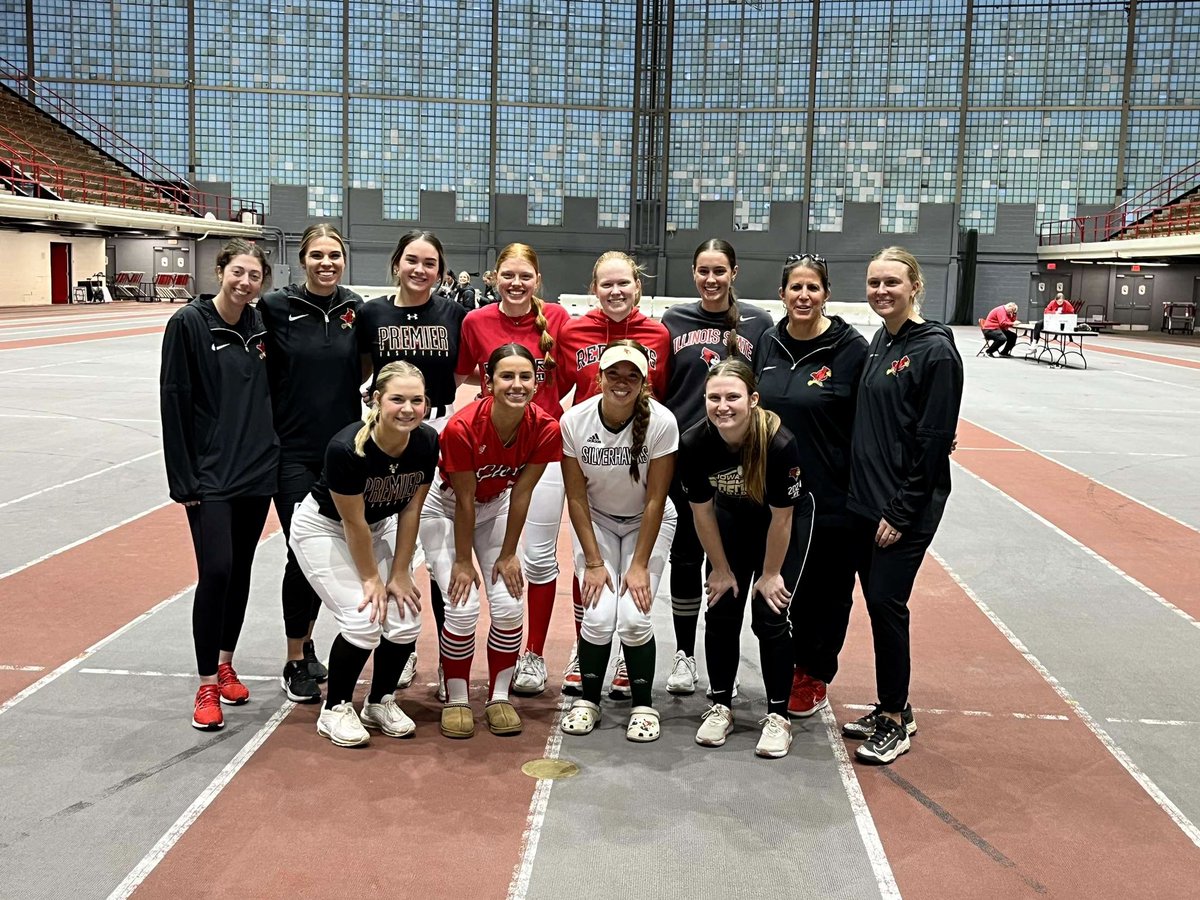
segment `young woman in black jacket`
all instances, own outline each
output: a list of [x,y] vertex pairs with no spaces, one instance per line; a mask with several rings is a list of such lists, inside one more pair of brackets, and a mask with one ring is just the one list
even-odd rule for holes
[[241,705],[250,697],[231,664],[245,614],[253,558],[277,484],[279,442],[273,428],[266,362],[266,332],[252,304],[271,275],[262,248],[236,238],[225,245],[217,256],[218,294],[193,300],[173,315],[165,328],[160,377],[160,400],[166,468],[171,499],[185,506],[199,569],[191,622],[200,684],[195,700],[192,725],[202,731],[223,728],[222,704]]
[[951,488],[949,457],[955,437],[963,386],[963,366],[948,327],[920,316],[920,302],[925,286],[918,261],[905,249],[891,246],[877,253],[868,267],[866,283],[868,302],[885,323],[871,342],[860,386],[852,439],[850,490],[846,508],[854,515],[852,548],[870,619],[873,637],[878,700],[872,712],[842,727],[846,736],[865,739],[855,754],[860,760],[887,764],[909,750],[916,725],[907,697],[911,670],[908,604],[919,566],[939,524]]
[[282,604],[288,652],[280,681],[283,689],[293,702],[317,702],[322,698],[318,682],[326,681],[327,669],[317,658],[311,634],[322,602],[303,574],[290,544],[291,523],[295,507],[306,497],[321,473],[325,450],[332,436],[361,416],[361,377],[356,329],[362,298],[340,285],[347,258],[345,242],[336,227],[321,222],[305,229],[298,252],[305,281],[268,292],[256,305],[267,331],[267,366],[276,428],[281,444],[279,489],[273,500],[288,546],[282,585]]
[[828,705],[826,688],[836,675],[840,650],[844,642],[853,601],[854,559],[845,551],[851,540],[851,517],[845,508],[850,480],[851,437],[859,382],[868,351],[865,337],[839,317],[824,314],[831,290],[825,259],[810,253],[788,257],[783,268],[779,294],[786,314],[775,327],[766,332],[756,348],[755,366],[762,405],[778,414],[784,426],[795,436],[805,480],[815,499],[815,519],[812,544],[794,602],[789,609],[796,668],[788,705],[788,715],[805,719]]

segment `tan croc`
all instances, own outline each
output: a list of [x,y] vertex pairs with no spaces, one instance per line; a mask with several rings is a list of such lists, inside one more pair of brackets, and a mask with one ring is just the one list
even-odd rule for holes
[[651,706],[637,706],[632,708],[627,728],[626,736],[628,740],[635,742],[651,742],[657,740],[660,736],[660,728],[659,713]]
[[465,703],[453,703],[445,706],[441,712],[440,729],[442,734],[446,737],[460,739],[469,738],[473,736],[475,728],[473,712],[469,704]]
[[490,731],[497,735],[515,735],[520,733],[523,727],[522,722],[513,705],[507,700],[495,700],[488,702],[485,706],[485,715]]

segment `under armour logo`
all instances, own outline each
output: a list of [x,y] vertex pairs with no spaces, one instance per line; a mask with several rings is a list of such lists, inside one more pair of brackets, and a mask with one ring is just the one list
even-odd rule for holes
[[419,318],[419,314],[415,313],[407,313],[406,316],[407,320],[411,321],[415,321]]
[[398,468],[398,464],[391,464],[388,466],[390,474],[395,474]]

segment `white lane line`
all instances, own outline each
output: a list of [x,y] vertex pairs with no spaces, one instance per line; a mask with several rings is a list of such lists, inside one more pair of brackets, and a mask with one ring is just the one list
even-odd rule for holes
[[955,462],[957,467],[1042,524],[1104,566],[1134,587],[1158,603],[1176,614],[1194,627],[1200,628],[1200,623],[1189,614],[1094,550],[1081,542],[1050,521],[975,473]]
[[162,454],[163,450],[159,449],[142,455],[104,468],[70,480],[55,484],[7,501],[0,502],[0,509],[25,501],[57,489],[80,483],[89,479],[108,473]]
[[1093,477],[1058,460],[1050,459],[1044,456],[1042,452],[1019,442],[1005,435],[1001,435],[969,419],[963,419],[974,426],[1004,439],[1024,450],[1047,459],[1051,462],[1116,494],[1190,530],[1200,533],[1200,528],[1182,520],[1150,504]]
[[1019,447],[976,447],[960,446],[955,449],[959,451],[967,450],[979,452],[1014,452],[1016,453],[1023,452],[1023,449]]
[[118,886],[109,894],[109,900],[122,900],[129,897],[151,873],[175,844],[180,840],[187,831],[287,716],[296,704],[286,700],[282,705],[209,784]]
[[25,665],[0,664],[0,671],[34,672],[43,671],[45,670],[45,666]]
[[1199,726],[1200,722],[1184,720],[1171,720],[1149,719],[1148,718],[1138,719],[1106,718],[1105,722],[1116,724],[1133,724],[1159,726]]
[[[143,671],[123,669],[99,668],[88,667],[79,669],[80,674],[119,676],[159,677],[194,679],[198,678],[195,672],[186,672],[182,673],[154,671],[153,670]],[[238,672],[238,678],[244,682],[249,681],[264,682],[277,681],[279,676],[261,675],[249,675]]]
[[63,420],[112,423],[158,424],[162,420],[155,418],[129,418],[77,416],[62,414],[26,414],[0,413],[0,418],[7,419]]
[[137,520],[172,504],[174,501],[166,501],[123,520],[40,556],[0,574],[0,581],[47,560],[77,547],[105,534]]
[[[1057,454],[1105,455],[1127,457],[1184,458],[1191,458],[1194,454],[1150,452],[1111,451],[1072,449],[1045,449],[1047,450],[1033,451],[1040,455]],[[1025,452],[1027,448],[1021,447],[979,447],[959,446],[955,450],[962,451],[1016,453]]]
[[[528,892],[535,857],[554,779],[538,779],[532,796],[525,827],[522,834],[520,860],[514,867],[507,894],[507,900],[524,900]],[[557,759],[561,750],[562,734],[557,724],[567,708],[570,697],[564,695],[557,708],[545,746],[543,756],[547,759]]]
[[51,378],[105,380],[111,382],[118,379],[121,383],[136,380],[159,381],[158,376],[143,376],[121,375],[116,378],[111,374],[60,373],[38,372],[36,378]]
[[[1194,385],[1187,385],[1165,380],[1119,370],[1110,370],[1115,374],[1140,380],[1182,388],[1188,390],[1194,390]],[[1169,365],[1156,360],[1146,360],[1154,363]]]
[[989,620],[1062,699],[1082,722],[1099,740],[1105,748],[1196,846],[1200,848],[1200,831],[1160,788],[1137,765],[1114,741],[1089,713],[1059,682],[1020,640],[937,552],[930,548],[929,553]]
[[[953,710],[949,709],[913,707],[914,713],[937,715],[958,715],[970,717],[1011,717],[1024,720],[1069,721],[1069,717],[1064,715],[1050,714],[1039,714],[1019,712],[1001,713],[979,710]],[[873,705],[855,704],[840,704],[844,709],[856,711],[869,711],[875,709]]]
[[901,896],[868,805],[863,794],[835,717],[827,704],[820,713],[854,817],[862,841],[873,871],[881,897],[885,900],[898,900]]
[[2,715],[30,696],[87,660],[99,650],[137,625],[154,615],[194,589],[195,582],[184,589],[165,599],[89,647],[73,658],[64,663],[0,705],[0,715]]

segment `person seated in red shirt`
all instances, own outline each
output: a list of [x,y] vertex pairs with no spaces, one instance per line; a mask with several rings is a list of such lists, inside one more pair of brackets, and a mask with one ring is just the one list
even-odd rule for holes
[[[1048,303],[1044,309],[1044,314],[1066,313],[1069,314],[1075,312],[1075,308],[1064,296],[1062,291],[1059,291],[1054,298]],[[1034,324],[1032,339],[1034,343],[1037,343],[1043,330],[1043,322],[1039,321]]]
[[1018,306],[1014,301],[991,309],[983,324],[984,336],[990,343],[986,353],[989,357],[994,357],[999,350],[999,356],[1010,357],[1012,349],[1016,341],[1017,336],[1013,326],[1017,324],[1017,314]]

